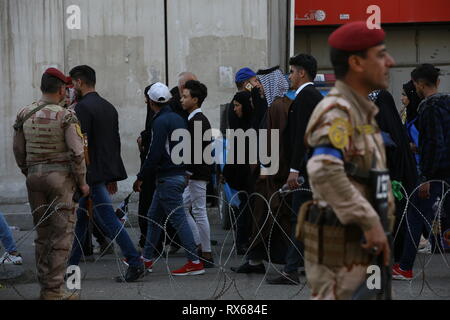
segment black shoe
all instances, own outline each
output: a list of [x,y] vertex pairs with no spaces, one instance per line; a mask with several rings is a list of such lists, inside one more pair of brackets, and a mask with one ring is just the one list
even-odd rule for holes
[[252,273],[261,274],[265,274],[265,268],[264,264],[262,264],[255,266],[250,265],[249,262],[246,262],[246,263],[237,268],[233,267],[231,267],[231,270],[237,273],[245,273],[247,274]]
[[217,266],[214,264],[214,260],[211,256],[211,258],[207,258],[201,257],[201,259],[200,259],[202,262],[204,266],[204,268],[208,269],[209,268],[214,268]]
[[139,266],[129,266],[126,273],[124,278],[120,276],[115,278],[118,283],[119,282],[134,282],[144,277],[146,273],[145,274],[145,269],[143,264]]
[[297,272],[289,273],[282,272],[282,275],[279,276],[275,278],[265,280],[268,284],[279,285],[299,285],[300,283],[299,276]]

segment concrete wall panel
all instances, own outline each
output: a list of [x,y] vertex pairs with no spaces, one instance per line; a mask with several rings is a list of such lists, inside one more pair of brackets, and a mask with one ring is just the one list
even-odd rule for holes
[[[115,106],[119,113],[120,129],[122,144],[122,154],[130,179],[121,185],[122,191],[130,191],[131,183],[140,165],[136,143],[136,138],[144,126],[146,112],[144,103],[143,90],[150,82],[164,81],[165,75],[164,22],[164,8],[162,0],[99,0],[95,1],[79,0],[56,1],[52,0],[1,0],[0,5],[1,45],[0,49],[1,73],[0,100],[2,104],[0,111],[0,130],[2,134],[0,138],[1,157],[0,166],[0,202],[4,199],[11,199],[11,191],[17,191],[18,198],[26,198],[24,179],[19,173],[12,154],[12,125],[16,114],[20,107],[31,103],[40,97],[39,87],[41,74],[48,66],[54,66],[68,73],[71,68],[79,64],[88,64],[97,70],[97,91]],[[66,26],[66,8],[71,5],[78,5],[81,10],[81,30],[69,30]]]
[[422,63],[450,63],[450,25],[445,28],[437,29],[430,29],[424,30],[419,32],[419,58]]
[[136,142],[136,138],[145,126],[146,108],[144,101],[143,89],[149,84],[159,81],[165,82],[164,13],[164,1],[152,0],[103,0],[99,1],[77,0],[66,0],[65,5],[77,4],[81,9],[82,15],[82,24],[80,30],[65,30],[66,72],[76,65],[87,64],[93,67],[97,73],[97,89],[99,93],[116,107],[119,113],[120,129],[122,144],[122,156],[130,179],[122,187],[130,191],[131,183],[139,169],[140,163]]
[[[118,108],[122,143],[122,155],[130,178],[119,187],[123,193],[131,190],[131,184],[139,167],[139,160],[136,139],[144,125],[146,111],[144,103],[143,90],[148,84],[158,81],[166,82],[166,62],[164,17],[164,0],[0,0],[0,151],[0,203],[26,200],[25,180],[16,166],[12,152],[12,126],[19,107],[30,104],[40,97],[39,85],[42,72],[48,67],[57,67],[68,73],[71,68],[80,64],[88,64],[97,70],[97,91]],[[219,128],[219,106],[230,101],[235,91],[234,74],[240,67],[249,66],[255,70],[273,63],[283,63],[282,58],[286,51],[283,25],[269,30],[269,23],[285,23],[282,5],[273,0],[168,0],[168,53],[169,83],[171,87],[177,85],[177,74],[186,70],[195,72],[208,87],[209,93],[204,109],[214,128]],[[69,30],[65,24],[69,15],[66,11],[72,4],[81,8],[81,30]],[[280,10],[269,17],[269,9]],[[269,41],[269,32],[273,35]]]
[[225,80],[231,78],[234,82],[234,74],[239,69],[246,66],[257,69],[268,65],[268,30],[267,23],[268,9],[267,0],[185,0],[183,1],[168,1],[168,17],[169,63],[169,81],[171,87],[176,86],[179,73],[186,71],[194,72],[201,81],[207,85],[209,94],[203,108],[213,127],[219,128],[219,105],[230,102],[235,91],[234,83]]
[[393,56],[395,60],[397,65],[412,65],[417,63],[417,53],[415,40],[416,36],[416,31],[412,29],[401,30],[395,29],[393,30],[387,29],[386,43],[389,53]]
[[12,150],[13,125],[17,113],[20,108],[30,104],[40,96],[39,92],[40,80],[43,71],[47,68],[52,66],[60,68],[64,68],[63,13],[62,1],[2,0],[0,4],[0,87],[0,200],[12,197],[25,197],[25,181],[15,163]]

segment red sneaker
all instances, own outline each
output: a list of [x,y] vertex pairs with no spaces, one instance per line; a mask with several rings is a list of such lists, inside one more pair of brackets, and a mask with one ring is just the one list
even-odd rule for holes
[[393,266],[392,271],[392,278],[398,280],[412,280],[413,276],[413,274],[412,270],[405,271],[401,269],[399,265],[397,264]]
[[144,261],[145,268],[147,272],[152,273],[153,261]]
[[189,262],[181,268],[177,270],[171,272],[172,275],[177,276],[200,275],[205,273],[204,267],[202,262],[198,263],[200,264],[195,264],[191,261],[187,261]]

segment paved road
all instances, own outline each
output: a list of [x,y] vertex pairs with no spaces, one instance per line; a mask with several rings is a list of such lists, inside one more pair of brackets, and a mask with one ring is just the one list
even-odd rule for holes
[[[116,248],[116,254],[106,256],[95,262],[85,262],[81,264],[82,274],[82,300],[164,300],[168,299],[185,300],[206,300],[213,299],[236,300],[309,300],[310,292],[306,285],[296,286],[279,286],[267,285],[264,281],[265,275],[248,275],[236,274],[230,271],[230,267],[239,265],[242,261],[242,257],[232,252],[232,237],[230,232],[222,230],[215,211],[211,211],[212,231],[212,238],[219,242],[213,249],[218,267],[214,269],[208,269],[205,275],[189,277],[172,278],[167,270],[180,267],[185,261],[182,251],[168,257],[163,257],[156,263],[153,273],[147,275],[141,282],[128,284],[114,282],[114,277],[125,271],[125,267],[120,261],[120,254]],[[409,300],[421,300],[425,299],[438,300],[450,298],[450,253],[444,256],[438,255],[425,255],[421,254],[417,260],[415,272],[417,278],[411,282],[394,281],[393,285],[395,298]],[[38,298],[39,290],[35,275],[34,258],[33,232],[21,231],[14,231],[15,239],[24,239],[19,247],[24,259],[24,265],[20,267],[9,267],[8,270],[25,272],[17,281],[4,285],[0,289],[0,300],[33,300]],[[282,269],[281,265],[267,265],[268,269],[268,276],[276,275],[277,271]],[[136,243],[138,236],[138,229],[128,227],[128,231]],[[426,273],[419,274],[424,264]],[[0,267],[0,273],[5,271],[5,267]],[[306,282],[304,276],[301,281]]]

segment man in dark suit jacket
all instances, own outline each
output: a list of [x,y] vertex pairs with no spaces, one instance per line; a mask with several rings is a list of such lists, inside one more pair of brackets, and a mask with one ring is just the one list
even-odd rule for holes
[[306,178],[306,169],[305,171],[307,151],[304,142],[304,137],[309,120],[316,106],[323,97],[315,87],[313,82],[317,73],[317,63],[315,58],[307,54],[300,54],[290,59],[290,74],[291,86],[296,90],[296,98],[290,108],[286,136],[288,141],[287,142],[290,147],[288,150],[293,150],[290,154],[290,174],[287,181],[291,191],[299,187],[297,180],[300,174]]
[[75,110],[80,121],[82,131],[87,137],[89,150],[87,162],[87,179],[91,192],[89,199],[85,198],[81,199],[77,213],[78,218],[75,230],[75,238],[69,265],[79,265],[82,253],[79,243],[83,241],[87,233],[89,218],[87,214],[90,200],[92,201],[95,218],[101,225],[101,229],[105,231],[110,239],[115,239],[122,251],[129,266],[124,279],[117,279],[129,282],[135,281],[145,275],[144,265],[128,234],[115,214],[110,195],[117,193],[117,181],[125,180],[127,176],[121,156],[121,145],[119,131],[118,114],[114,106],[104,99],[95,91],[96,77],[95,71],[88,66],[78,66],[71,70],[70,74],[77,94],[80,98]]
[[[296,98],[291,106],[289,111],[287,128],[285,132],[287,148],[285,149],[292,152],[288,153],[290,160],[290,173],[287,182],[290,189],[293,190],[300,188],[298,181],[299,176],[304,177],[305,183],[300,187],[308,188],[306,168],[307,158],[307,150],[304,143],[304,138],[307,126],[311,116],[317,104],[321,101],[323,97],[320,92],[316,89],[313,82],[317,73],[317,62],[315,58],[308,54],[300,54],[290,59],[290,75],[291,87],[296,89]],[[303,250],[303,246],[295,237],[295,228],[297,221],[297,214],[302,204],[312,199],[312,193],[303,191],[294,191],[292,201],[292,209],[291,222],[292,232],[291,237],[292,243],[288,249],[286,257],[286,264],[281,276],[267,281],[271,284],[299,284],[298,270],[303,264],[301,254]]]

